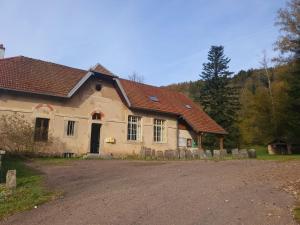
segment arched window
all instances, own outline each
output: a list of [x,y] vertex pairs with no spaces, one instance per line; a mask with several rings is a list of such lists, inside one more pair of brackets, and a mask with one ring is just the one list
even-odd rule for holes
[[95,120],[101,120],[101,113],[98,113],[96,112],[92,114],[92,119]]

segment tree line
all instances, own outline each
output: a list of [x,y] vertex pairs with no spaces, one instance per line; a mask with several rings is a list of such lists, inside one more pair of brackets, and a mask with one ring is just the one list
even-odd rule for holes
[[[175,85],[170,85],[169,88],[175,90],[180,91],[190,96],[194,101],[199,103],[206,112],[217,122],[226,129],[228,133],[225,144],[228,147],[233,147],[257,144],[266,144],[274,139],[284,139],[291,143],[300,143],[300,0],[291,0],[287,2],[286,7],[279,10],[275,24],[279,29],[281,34],[275,44],[275,50],[278,51],[278,57],[271,60],[275,62],[274,66],[269,66],[270,61],[264,53],[260,63],[262,67],[257,69],[243,70],[234,75],[229,68],[230,59],[225,54],[223,46],[211,46],[206,63],[203,64],[203,68],[198,81],[192,82],[187,82]],[[206,145],[213,146],[216,142],[213,135],[207,135],[204,140]]]

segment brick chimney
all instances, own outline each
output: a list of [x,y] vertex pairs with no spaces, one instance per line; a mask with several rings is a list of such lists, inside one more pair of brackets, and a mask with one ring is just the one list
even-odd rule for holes
[[5,54],[5,48],[2,43],[1,45],[0,43],[0,59],[3,59]]

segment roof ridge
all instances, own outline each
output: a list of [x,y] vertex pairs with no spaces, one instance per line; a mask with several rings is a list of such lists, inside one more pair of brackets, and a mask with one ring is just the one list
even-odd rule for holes
[[[152,85],[137,82],[128,80],[129,79],[119,78],[127,95],[132,104],[130,108],[137,109],[145,109],[153,111],[162,112],[173,114],[177,114],[188,122],[193,128],[195,132],[202,132],[213,133],[226,134],[227,132],[215,121],[208,115],[200,105],[195,102],[185,94],[179,91],[171,90],[166,87],[159,87]],[[151,95],[151,92],[159,98],[161,98],[161,102],[159,101],[156,103],[151,102],[147,97],[147,95]],[[191,105],[191,107],[187,107],[187,105]]]
[[117,78],[119,79],[130,82],[141,85],[150,87],[164,90],[171,93],[177,93],[182,94],[186,97],[183,93],[173,90],[168,89],[167,87],[161,86],[157,86],[149,84],[138,82],[123,78]]
[[100,66],[104,69],[111,73],[111,74],[116,75],[108,69],[100,63],[99,62],[95,64],[97,65],[95,66]]
[[78,68],[65,65],[54,62],[38,59],[26,56],[20,55],[18,56],[8,58],[4,58],[4,60],[7,59],[22,58],[33,61],[37,61],[39,62],[51,64],[53,65],[62,67],[67,68],[79,70],[85,72],[89,72],[86,70]]
[[0,61],[11,60],[12,59],[24,57],[25,56],[19,55],[17,56],[6,57],[1,59],[0,60]]

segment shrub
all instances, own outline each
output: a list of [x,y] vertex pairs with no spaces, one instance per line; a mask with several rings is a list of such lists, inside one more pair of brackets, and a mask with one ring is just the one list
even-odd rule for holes
[[36,142],[34,139],[34,124],[29,121],[25,119],[24,115],[19,113],[14,113],[12,114],[7,114],[0,116],[0,149],[4,149],[10,153],[20,153],[25,154],[32,153],[43,152],[44,149],[48,149],[51,145],[54,139],[49,135],[47,142]]

